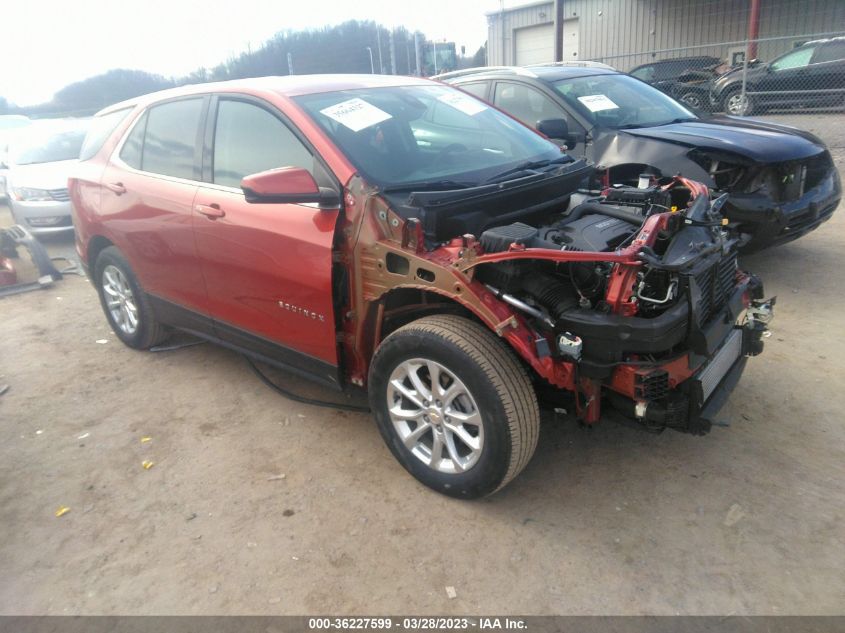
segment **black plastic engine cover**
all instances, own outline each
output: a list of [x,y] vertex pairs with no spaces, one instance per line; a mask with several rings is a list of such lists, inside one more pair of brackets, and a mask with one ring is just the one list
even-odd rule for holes
[[581,218],[558,227],[541,230],[541,239],[546,243],[555,246],[559,249],[564,247],[568,250],[589,251],[596,251],[600,252],[612,250],[637,230],[630,222],[597,214],[589,214]]
[[546,248],[556,250],[591,251],[603,252],[613,250],[636,231],[636,227],[626,221],[597,214],[589,214],[568,223],[537,229],[523,223],[517,223],[492,228],[485,231],[480,238],[481,245],[486,253],[491,253],[507,251],[511,244],[515,243],[532,248]]
[[491,228],[482,233],[480,240],[481,245],[486,253],[493,253],[507,251],[511,244],[515,243],[525,245],[529,242],[533,241],[538,235],[538,229],[522,223],[515,223],[509,225]]

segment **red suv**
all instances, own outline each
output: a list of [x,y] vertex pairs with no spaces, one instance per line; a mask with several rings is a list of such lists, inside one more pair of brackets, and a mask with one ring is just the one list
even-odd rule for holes
[[456,88],[421,79],[367,75],[266,78],[179,88],[115,105],[97,114],[70,184],[79,255],[88,268],[111,327],[125,344],[142,350],[161,341],[175,327],[339,389],[366,387],[381,434],[400,463],[424,484],[451,496],[470,498],[498,491],[526,466],[538,442],[539,400],[566,407],[587,424],[596,423],[603,411],[625,416],[652,430],[670,428],[702,435],[738,380],[748,356],[758,353],[771,311],[759,281],[736,267],[737,237],[726,230],[719,211],[723,198],[712,203],[704,186],[679,178],[588,193],[576,192],[591,168],[512,118]]

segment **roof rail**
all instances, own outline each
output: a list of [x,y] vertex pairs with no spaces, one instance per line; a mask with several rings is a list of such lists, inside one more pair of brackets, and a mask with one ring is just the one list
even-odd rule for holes
[[516,66],[487,66],[485,67],[479,67],[457,70],[432,76],[430,79],[443,80],[456,78],[460,77],[488,72],[511,72],[514,74],[518,74],[530,76],[536,76],[536,74],[525,68]]
[[551,66],[558,67],[572,67],[597,68],[611,70],[617,70],[609,65],[601,62],[586,60],[571,60],[569,61],[562,61],[542,63],[528,65],[527,68],[538,67],[547,67]]

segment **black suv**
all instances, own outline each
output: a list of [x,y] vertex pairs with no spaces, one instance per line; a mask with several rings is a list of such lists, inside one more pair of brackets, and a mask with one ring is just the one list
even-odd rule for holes
[[748,115],[766,107],[786,108],[807,107],[820,107],[845,105],[845,36],[808,42],[782,55],[769,63],[763,63],[753,60],[746,71],[746,96],[742,95],[743,72],[740,66],[716,79],[711,86],[710,97],[711,106],[734,115]]
[[719,191],[730,193],[727,216],[746,236],[745,253],[793,240],[811,231],[830,218],[841,198],[841,183],[825,144],[812,134],[787,126],[726,116],[701,115],[636,78],[605,67],[543,66],[464,70],[437,77],[487,101],[567,148],[569,154],[592,161],[607,183],[635,184],[642,172],[665,177],[680,173]]

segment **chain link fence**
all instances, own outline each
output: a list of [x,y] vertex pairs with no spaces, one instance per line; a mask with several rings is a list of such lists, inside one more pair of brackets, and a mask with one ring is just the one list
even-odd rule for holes
[[592,61],[599,61],[631,74],[699,110],[745,116],[771,111],[809,112],[832,111],[845,111],[845,30],[721,42],[625,54],[594,57]]

